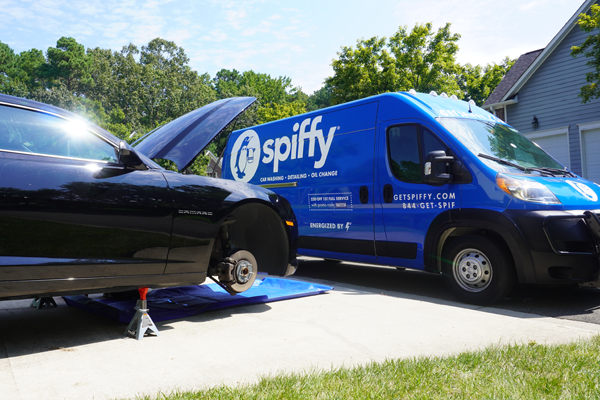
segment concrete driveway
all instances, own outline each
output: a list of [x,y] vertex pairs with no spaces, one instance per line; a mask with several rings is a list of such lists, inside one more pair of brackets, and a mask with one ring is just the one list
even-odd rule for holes
[[157,323],[161,337],[147,337],[140,341],[121,336],[126,325],[65,306],[61,299],[59,308],[39,310],[29,308],[30,300],[0,302],[0,394],[2,399],[111,399],[197,389],[223,384],[229,385],[256,382],[261,375],[354,365],[394,358],[421,356],[441,356],[498,344],[534,341],[538,343],[562,343],[599,334],[600,325],[491,308],[475,307],[449,301],[345,284],[326,294],[259,305],[246,306],[211,312],[190,318]]

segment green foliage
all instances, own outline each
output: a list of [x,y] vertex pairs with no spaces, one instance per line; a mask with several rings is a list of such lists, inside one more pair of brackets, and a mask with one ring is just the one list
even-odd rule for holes
[[[586,81],[589,83],[581,88],[579,97],[582,97],[582,103],[586,103],[592,100],[600,97],[600,33],[589,35],[581,46],[573,46],[571,49],[571,55],[575,57],[581,54],[590,59],[586,64],[594,70],[586,74]],[[595,4],[591,6],[590,14],[579,14],[578,26],[586,33],[590,33],[600,28],[600,5]]]
[[210,78],[207,74],[200,75],[187,65],[189,61],[183,49],[171,42],[158,38],[153,40],[146,46],[142,46],[141,52],[133,43],[123,47],[121,51],[112,53],[108,50],[97,49],[88,49],[88,53],[94,60],[95,69],[91,72],[95,83],[87,95],[101,102],[109,116],[116,109],[121,110],[123,117],[119,123],[134,132],[133,137],[141,136],[141,134],[215,100],[217,95],[211,85]]
[[17,70],[15,75],[26,87],[28,91],[32,91],[42,88],[42,83],[40,77],[40,68],[47,62],[42,51],[37,49],[32,49],[30,50],[21,52],[17,58]]
[[295,102],[280,104],[272,103],[265,107],[261,107],[257,110],[258,116],[258,123],[260,124],[278,120],[300,114],[306,112],[306,108],[305,103],[294,101]]
[[330,85],[326,83],[323,87],[317,90],[310,95],[307,100],[307,111],[312,111],[323,108],[329,107],[332,105],[331,100],[333,89]]
[[0,84],[7,82],[14,73],[14,71],[16,64],[16,57],[13,50],[7,45],[1,42],[0,43]]
[[56,48],[50,47],[47,51],[47,63],[41,65],[38,69],[38,73],[41,79],[47,82],[49,87],[53,87],[56,85],[63,85],[67,91],[76,95],[80,95],[84,93],[87,85],[90,85],[93,81],[90,74],[93,59],[86,54],[84,46],[78,43],[75,39],[71,38],[61,37],[57,42]]
[[0,92],[16,96],[23,97],[27,95],[28,90],[25,84],[27,80],[25,71],[22,71],[19,64],[20,58],[9,46],[1,42],[0,43]]
[[146,46],[142,46],[139,65],[141,66],[139,86],[141,94],[140,108],[141,116],[140,120],[144,126],[153,127],[161,122],[174,119],[204,105],[216,100],[214,91],[209,85],[209,77],[205,75],[200,75],[188,66],[189,59],[183,49],[172,42],[158,38],[153,40]]
[[482,105],[491,94],[506,74],[514,64],[516,60],[507,57],[499,64],[488,64],[484,67],[477,65],[474,66],[469,63],[461,67],[460,74],[457,81],[461,91],[462,98],[475,101],[476,105]]
[[268,104],[272,103],[283,104],[294,100],[294,94],[299,90],[292,87],[291,83],[291,79],[287,77],[282,77],[272,78],[269,74],[257,73],[251,70],[240,73],[236,70],[231,70],[221,69],[215,76],[213,80],[213,84],[219,98],[225,98],[235,96],[251,96],[256,97],[260,104]]
[[338,54],[339,58],[333,61],[334,76],[326,79],[326,84],[332,87],[331,104],[337,104],[381,93],[414,89],[419,92],[428,92],[432,90],[450,93],[459,93],[459,87],[455,78],[460,66],[455,61],[460,35],[450,33],[450,23],[434,32],[431,23],[426,24],[418,24],[409,32],[406,27],[400,27],[390,39],[374,37],[367,40],[358,40],[356,48],[344,46]]

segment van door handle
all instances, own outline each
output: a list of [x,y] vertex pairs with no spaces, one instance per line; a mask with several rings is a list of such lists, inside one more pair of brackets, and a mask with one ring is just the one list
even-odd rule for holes
[[388,203],[392,203],[393,199],[393,188],[391,184],[385,184],[383,188],[383,194],[384,202]]
[[368,203],[369,195],[368,187],[366,186],[361,186],[359,192],[359,196],[361,204],[366,204]]

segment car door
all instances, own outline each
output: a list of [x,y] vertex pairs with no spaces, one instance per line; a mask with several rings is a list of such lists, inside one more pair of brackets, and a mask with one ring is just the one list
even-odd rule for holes
[[82,123],[45,112],[22,107],[0,105],[0,228],[2,236],[0,243],[0,281],[47,280],[72,280],[71,287],[77,287],[78,278],[97,278],[122,276],[163,274],[166,263],[172,220],[172,202],[166,181],[159,170],[139,170],[127,168],[117,160],[118,154],[117,147],[105,137],[86,128]]
[[424,268],[424,259],[423,246],[428,228],[435,217],[443,212],[460,206],[460,185],[451,183],[436,186],[423,183],[426,154],[432,151],[442,150],[449,154],[453,154],[432,128],[419,120],[403,120],[383,123],[379,127],[378,188],[380,192],[380,210],[385,232],[385,241],[376,241],[376,247],[379,263],[422,269]]

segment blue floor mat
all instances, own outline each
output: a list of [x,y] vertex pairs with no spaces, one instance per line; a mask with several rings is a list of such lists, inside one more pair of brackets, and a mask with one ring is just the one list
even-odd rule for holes
[[[313,295],[323,293],[333,289],[333,287],[305,282],[267,277],[263,279],[257,279],[251,288],[245,292],[232,296],[216,284],[207,284],[154,290],[147,294],[147,302],[150,316],[154,322],[189,317],[206,311],[215,310],[236,306],[264,303]],[[82,309],[94,314],[117,320],[123,323],[129,323],[135,313],[136,300],[132,299],[97,298],[89,298],[83,295],[77,296],[64,296],[63,298],[68,305]]]

